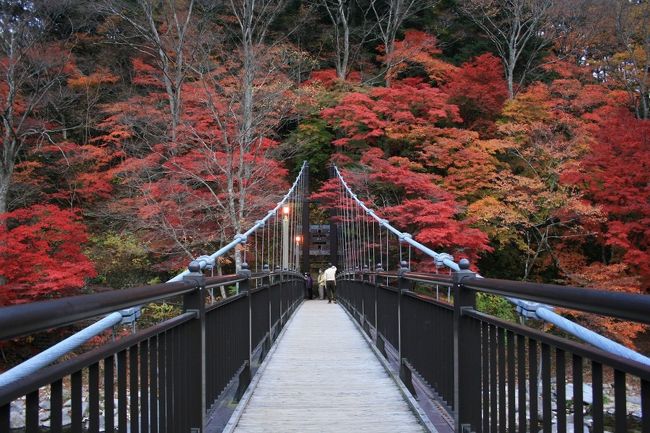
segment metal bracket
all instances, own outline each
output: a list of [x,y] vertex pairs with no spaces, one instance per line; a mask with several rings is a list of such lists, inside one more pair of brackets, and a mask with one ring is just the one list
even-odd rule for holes
[[546,304],[531,301],[527,301],[518,299],[513,299],[509,298],[516,306],[516,310],[519,315],[526,318],[530,319],[534,319],[541,320],[537,315],[537,310],[540,308],[544,308],[553,311],[554,308]]
[[199,319],[200,317],[200,311],[196,309],[188,309],[184,312],[187,313],[194,313],[195,316],[194,319]]
[[446,259],[452,261],[454,261],[454,257],[452,255],[445,253],[440,253],[435,257],[434,262],[436,266],[437,267],[441,267],[445,266],[444,261]]
[[412,381],[412,373],[411,368],[406,359],[407,358],[402,358],[400,364],[399,377],[409,391],[413,396],[413,397],[417,398],[417,394]]
[[136,320],[140,318],[141,314],[141,306],[136,306],[138,307],[133,307],[125,309],[119,311],[122,316],[122,321],[121,319],[120,325],[128,324],[132,324],[136,322]]

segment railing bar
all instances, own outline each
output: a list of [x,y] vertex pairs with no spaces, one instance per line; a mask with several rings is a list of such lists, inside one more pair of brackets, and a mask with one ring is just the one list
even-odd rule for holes
[[10,411],[11,407],[10,404],[6,404],[2,406],[0,406],[0,431],[4,431],[9,432],[10,430]]
[[641,381],[641,392],[642,426],[642,433],[650,433],[650,382],[646,381]]
[[171,342],[171,336],[172,330],[163,333],[163,344],[160,350],[159,359],[161,363],[163,374],[161,379],[160,418],[161,423],[160,428],[160,433],[171,433],[170,425],[172,416],[173,395],[171,362],[173,350]]
[[505,353],[506,349],[505,330],[499,326],[497,338],[498,350],[498,356],[499,398],[499,433],[506,433],[507,424],[506,411],[506,357]]
[[121,433],[127,431],[127,411],[128,407],[127,392],[127,348],[118,353],[117,360],[118,389],[117,393],[118,397],[118,431]]
[[239,293],[239,294],[229,297],[226,298],[218,302],[206,307],[205,310],[206,313],[225,306],[229,304],[240,300],[245,297],[245,293]]
[[158,382],[160,379],[160,372],[158,360],[158,346],[160,343],[161,336],[157,335],[151,339],[149,344],[151,357],[150,360],[150,373],[151,381],[150,379],[151,388],[149,396],[150,400],[149,406],[150,408],[150,433],[158,433],[158,426],[159,422],[158,411],[159,394],[158,387]]
[[82,371],[77,371],[71,375],[71,429],[72,433],[82,433]]
[[543,431],[546,433],[552,433],[552,413],[551,402],[552,398],[551,383],[551,352],[550,347],[546,344],[541,344],[541,358],[542,366],[541,364],[542,382],[542,409]]
[[26,399],[25,420],[26,426],[26,433],[39,433],[39,392],[40,391],[36,390],[26,395]]
[[584,426],[583,411],[583,358],[573,353],[572,360],[573,358],[573,396],[574,418],[574,431],[579,432],[583,431]]
[[592,398],[593,402],[592,407],[592,414],[593,420],[592,433],[604,433],[603,393],[603,371],[602,364],[592,361],[591,365],[592,367],[592,384],[593,394]]
[[184,431],[184,422],[186,418],[185,403],[186,403],[185,384],[186,382],[185,377],[184,358],[185,354],[183,348],[184,335],[181,327],[175,329],[174,362],[175,369],[174,376],[174,387],[175,391],[174,404],[175,418],[177,427],[175,431],[181,432]]
[[99,433],[99,363],[93,363],[88,370],[88,382],[89,404],[89,422],[88,429],[90,433]]
[[149,340],[144,340],[140,345],[140,385],[139,389],[140,399],[140,428],[143,433],[149,432],[149,412],[148,408],[149,398],[149,383],[148,379],[149,375],[149,370],[148,366],[149,358]]
[[114,368],[115,356],[114,355],[107,357],[104,361],[104,395],[105,433],[114,433],[114,416],[115,412],[114,397]]
[[626,376],[624,372],[618,370],[614,370],[614,381],[615,403],[615,429],[616,433],[627,433],[627,420],[626,397]]
[[544,333],[530,328],[505,321],[475,310],[465,310],[463,314],[497,326],[501,326],[518,334],[523,335],[557,348],[593,360],[620,370],[645,380],[650,380],[650,367],[640,363],[611,354],[594,347],[589,346],[585,344],[575,342],[556,336]]
[[497,383],[498,379],[497,374],[497,332],[495,326],[490,326],[489,329],[490,353],[489,357],[490,369],[490,385],[489,389],[490,399],[490,431],[493,433],[497,433],[499,421],[498,416],[498,406]]
[[190,386],[191,380],[190,369],[187,367],[190,365],[189,361],[192,351],[189,343],[192,339],[188,332],[189,330],[187,325],[183,327],[179,328],[179,342],[180,358],[181,360],[179,364],[182,394],[181,395],[181,413],[183,414],[182,421],[182,427],[180,431],[189,431],[190,419],[190,404],[193,400],[190,394]]
[[138,387],[139,383],[138,378],[138,346],[136,344],[129,349],[129,394],[130,429],[130,433],[139,433],[139,428],[138,393]]
[[408,292],[404,292],[403,295],[408,297],[413,298],[426,303],[431,304],[446,310],[453,311],[453,305],[416,293],[410,291]]
[[560,349],[556,349],[556,389],[557,397],[556,401],[557,407],[557,427],[558,433],[566,433],[567,427],[566,400],[566,367],[565,352]]
[[526,338],[522,335],[517,335],[517,363],[518,381],[517,379],[518,391],[519,429],[519,433],[525,433],[527,429],[526,399],[527,400],[526,394],[527,390],[526,381]]
[[[482,413],[482,433],[489,433],[490,423],[490,406],[489,383],[490,378],[489,375],[489,353],[490,349],[489,342],[489,326],[486,322],[481,322],[481,335],[482,341],[480,355],[482,359]],[[463,374],[460,371],[459,374]]]
[[[62,379],[54,381],[51,385],[50,390],[50,433],[61,433],[62,431],[63,390],[63,383]],[[111,431],[106,433],[112,433]]]
[[530,339],[528,340],[529,358],[529,369],[528,373],[529,381],[529,407],[530,431],[534,433],[538,431],[538,381],[537,370],[538,366],[537,353],[538,353],[537,346],[537,341]]
[[507,358],[508,362],[507,369],[508,395],[508,431],[514,433],[516,430],[515,426],[516,422],[516,398],[515,391],[516,387],[515,364],[515,342],[514,333],[511,331],[506,331],[507,339]]
[[180,388],[179,366],[180,360],[178,332],[178,328],[174,328],[170,334],[170,347],[168,347],[169,363],[170,370],[168,372],[171,379],[171,384],[169,388],[172,394],[168,396],[168,407],[169,405],[168,415],[170,419],[170,426],[169,430],[172,432],[180,432],[181,403]]

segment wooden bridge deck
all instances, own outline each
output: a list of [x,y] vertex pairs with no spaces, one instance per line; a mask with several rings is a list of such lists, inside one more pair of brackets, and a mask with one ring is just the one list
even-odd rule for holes
[[395,383],[382,366],[342,307],[322,301],[307,301],[299,308],[271,356],[239,419],[234,431],[239,433],[250,432],[418,432],[425,431],[403,397]]

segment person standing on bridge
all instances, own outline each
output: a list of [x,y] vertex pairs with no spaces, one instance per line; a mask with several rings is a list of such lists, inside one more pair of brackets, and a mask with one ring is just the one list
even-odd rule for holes
[[305,299],[309,299],[311,300],[313,298],[312,295],[313,279],[311,275],[311,274],[306,272],[305,274],[304,272],[305,286]]
[[324,274],[325,276],[326,284],[328,299],[328,303],[332,303],[332,301],[337,304],[336,295],[336,274],[337,268],[333,265],[330,264],[329,268],[325,270]]
[[319,272],[317,277],[317,281],[319,298],[320,300],[324,300],[325,289],[326,285],[325,275],[322,268],[319,268]]

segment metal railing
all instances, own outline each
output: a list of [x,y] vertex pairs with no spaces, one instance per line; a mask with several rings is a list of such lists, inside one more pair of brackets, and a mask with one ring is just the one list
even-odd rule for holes
[[[468,270],[468,263],[461,263],[461,268],[450,275],[411,273],[405,267],[398,272],[361,272],[341,274],[338,291],[342,303],[369,333],[382,353],[386,354],[385,344],[392,347],[400,367],[400,377],[412,391],[411,376],[415,375],[428,385],[454,418],[457,432],[553,432],[582,431],[588,424],[591,432],[613,431],[617,432],[637,431],[650,432],[650,366],[571,340],[507,321],[479,312],[476,307],[476,293],[487,293],[518,298],[650,325],[650,296],[607,292],[583,288],[479,278]],[[445,302],[414,292],[416,288],[435,287],[451,288],[450,302]],[[640,412],[631,420],[628,407],[630,387],[639,389]],[[608,381],[613,383],[613,394],[606,393]],[[573,396],[567,394],[567,386],[572,383]],[[613,408],[605,410],[604,405],[612,400]]]
[[[263,273],[252,275],[247,271],[237,275],[205,278],[196,263],[182,281],[7,307],[0,309],[0,340],[23,336],[97,317],[115,310],[182,296],[183,312],[178,316],[65,361],[45,368],[27,378],[0,388],[0,432],[11,432],[11,416],[23,419],[26,433],[39,432],[44,428],[50,432],[181,432],[202,431],[207,411],[222,394],[233,378],[239,374],[239,387],[234,398],[239,398],[250,381],[251,356],[256,348],[264,347],[263,356],[303,297],[303,277],[293,272]],[[206,307],[207,288],[239,284],[239,294]],[[43,399],[49,402],[46,420],[39,412]],[[16,402],[24,397],[24,405]]]

